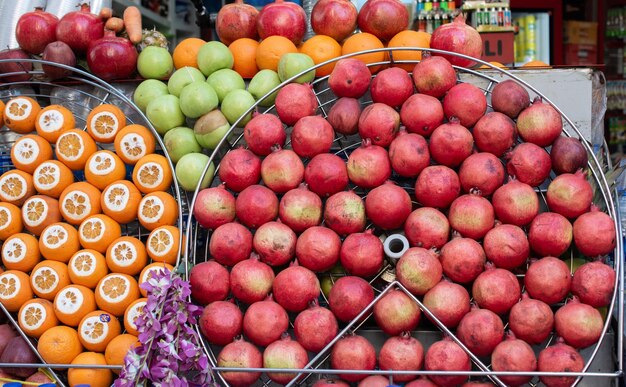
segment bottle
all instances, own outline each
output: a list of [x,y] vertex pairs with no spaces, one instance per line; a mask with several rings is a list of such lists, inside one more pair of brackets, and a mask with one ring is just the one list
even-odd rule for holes
[[424,9],[425,12],[430,12],[432,9],[432,4],[431,0],[425,0]]
[[451,10],[455,10],[456,8],[456,4],[454,0],[450,0],[449,2],[448,0],[448,9]]
[[503,12],[503,25],[506,27],[511,27],[512,23],[511,11],[509,8],[505,8]]
[[432,15],[428,14],[426,17],[426,32],[430,34],[432,34],[434,30],[433,25],[433,20]]
[[504,26],[504,13],[503,8],[498,8],[497,11],[497,25],[501,27]]
[[432,10],[434,11],[438,11],[440,8],[440,1],[438,0],[433,0],[432,3]]
[[419,14],[423,12],[424,10],[424,0],[418,0],[417,3],[417,13]]
[[424,14],[422,13],[423,14],[419,14],[418,19],[417,27],[417,31],[426,32],[426,19]]
[[442,15],[442,25],[447,24],[450,22],[449,19],[448,13],[444,12]]
[[441,18],[439,13],[436,13],[434,16],[433,28],[436,29],[441,25]]

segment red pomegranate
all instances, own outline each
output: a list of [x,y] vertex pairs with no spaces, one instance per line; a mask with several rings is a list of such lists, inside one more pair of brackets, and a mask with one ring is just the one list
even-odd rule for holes
[[517,138],[517,129],[515,123],[507,116],[498,112],[489,112],[479,119],[472,131],[475,144],[478,149],[483,152],[488,152],[493,154],[498,157],[503,156],[505,152],[514,146]]
[[[478,32],[472,27],[466,24],[464,15],[461,13],[450,23],[441,25],[432,34],[430,44],[431,48],[452,52],[469,56],[475,58],[480,58],[482,51],[482,40]],[[470,67],[474,65],[476,61],[452,55],[436,54],[444,56],[453,65],[464,67]]]
[[[364,139],[370,139],[372,144],[384,147],[388,147],[395,137],[398,131],[400,122],[400,115],[391,107],[382,103],[373,103],[365,108],[359,117],[358,128],[359,135]],[[405,71],[401,69],[399,71]]]
[[539,212],[539,200],[538,195],[530,185],[521,182],[511,177],[510,181],[499,188],[493,194],[492,199],[492,203],[496,217],[501,223],[511,224],[522,227],[528,224],[536,217]]
[[281,88],[276,97],[275,104],[276,111],[281,121],[286,124],[292,126],[302,117],[314,115],[318,105],[317,99],[312,87],[310,84],[305,84],[291,83]]
[[533,102],[531,106],[523,110],[519,115],[517,121],[518,132],[520,136],[524,141],[536,144],[541,147],[545,147],[549,146],[561,135],[562,127],[562,120],[560,114],[551,105],[544,103],[537,97]]
[[455,71],[450,62],[442,56],[432,56],[427,52],[422,54],[422,60],[415,65],[412,75],[414,83],[418,92],[427,95],[437,98],[443,97],[449,89],[456,85],[457,81],[457,76]]
[[392,289],[386,294],[374,305],[373,314],[377,325],[382,331],[391,336],[396,336],[402,333],[414,330],[417,326],[421,317],[421,312],[417,304],[407,295],[401,289]]
[[347,235],[360,232],[364,230],[366,224],[365,205],[362,199],[352,191],[341,191],[328,198],[325,205],[324,214],[324,222],[327,227],[341,235]]
[[257,155],[262,156],[268,156],[272,151],[272,147],[277,145],[284,146],[286,139],[286,133],[280,120],[275,114],[255,114],[251,120],[244,126],[244,139],[248,145],[249,149]]
[[[302,369],[308,364],[308,355],[305,349],[296,341],[292,340],[288,333],[284,333],[280,340],[274,342],[268,345],[263,354],[263,367],[267,369],[279,368]],[[280,384],[285,385],[295,378],[298,374],[290,373],[267,372],[268,377],[273,381]]]
[[300,158],[294,151],[287,149],[282,149],[279,147],[275,147],[272,153],[264,158],[261,165],[261,174],[263,181],[267,187],[277,193],[284,193],[299,186],[304,177],[304,166]]
[[448,220],[444,214],[435,208],[427,207],[420,207],[413,211],[406,220],[404,229],[405,235],[411,246],[423,247],[427,249],[434,248],[440,248],[448,241],[450,233],[450,226]]
[[511,309],[509,315],[509,327],[514,334],[519,338],[532,345],[539,344],[546,340],[551,333],[554,325],[554,318],[552,310],[549,305],[542,301],[530,298],[526,292],[523,292],[521,301],[514,305]]
[[485,270],[475,279],[472,288],[472,294],[474,301],[482,308],[487,309],[497,314],[502,315],[506,313],[519,301],[521,294],[520,284],[516,276],[510,271],[503,269],[497,268],[492,264],[488,263]]
[[397,280],[413,294],[420,296],[423,295],[441,281],[442,275],[442,266],[435,251],[425,249],[420,247],[412,247],[407,250],[398,261],[396,265],[396,274]]
[[[349,387],[349,384],[339,379],[319,379],[319,380],[315,382],[312,386],[313,387]],[[342,1],[346,1],[347,3],[347,0],[340,0]]]
[[[328,112],[327,120],[338,134],[347,135],[357,134],[358,129],[358,123],[361,112],[361,105],[358,99],[347,97],[342,97],[337,99]],[[341,1],[348,1],[346,0],[338,0]]]
[[422,376],[417,379],[405,384],[405,387],[437,387],[437,385],[429,380],[426,376]]
[[246,337],[256,345],[265,347],[279,339],[283,333],[289,328],[289,319],[287,313],[282,306],[272,300],[270,295],[266,300],[255,303],[249,306],[244,315],[243,322],[243,332]]
[[229,189],[236,192],[240,192],[251,185],[258,183],[261,177],[261,159],[249,150],[241,148],[237,148],[227,153],[221,160],[218,174],[220,179],[226,186]]
[[[585,362],[580,353],[570,346],[563,343],[563,339],[559,339],[555,345],[545,348],[539,353],[537,370],[541,372],[580,372],[584,369]],[[540,376],[540,380],[547,386],[552,387],[567,387],[572,385],[578,377],[574,376],[570,377],[566,376]]]
[[444,278],[432,288],[424,295],[423,303],[443,325],[451,329],[456,327],[460,321],[470,310],[470,297],[468,291],[462,286]]
[[460,124],[458,120],[454,119],[448,123],[441,125],[434,130],[430,138],[429,145],[430,156],[439,164],[453,168],[458,166],[468,157],[472,154],[473,146],[473,137],[469,130]]
[[343,241],[340,252],[340,261],[342,266],[349,274],[365,278],[374,276],[379,273],[382,268],[384,256],[383,249],[383,245],[379,237],[375,236],[371,228],[362,233],[351,233]]
[[587,152],[579,139],[571,137],[559,136],[552,145],[550,152],[552,167],[556,174],[569,173],[574,173],[580,169],[587,168],[588,158]]
[[[531,346],[522,340],[516,338],[512,332],[508,332],[506,339],[495,348],[491,356],[491,363],[493,371],[500,372],[532,372],[536,370],[537,366],[537,360],[534,352]],[[511,386],[519,386],[528,383],[532,378],[532,376],[500,376],[501,381]]]
[[198,193],[194,207],[193,212],[194,217],[203,228],[214,229],[226,223],[231,222],[235,219],[235,198],[230,192],[226,190],[224,184],[216,187],[203,189]]
[[228,266],[233,266],[237,263],[246,259],[249,257],[252,249],[252,233],[244,226],[235,222],[231,222],[223,225],[214,230],[209,243],[209,253],[211,257],[220,264]]
[[370,139],[364,139],[362,145],[354,150],[350,155],[347,162],[348,178],[356,185],[363,188],[374,188],[384,183],[391,175],[391,165],[387,151],[382,147],[372,144]]
[[384,376],[380,375],[371,375],[364,378],[366,379],[361,380],[357,386],[358,387],[387,387],[389,384],[389,379]]
[[548,256],[532,262],[528,269],[524,278],[524,282],[526,290],[531,297],[542,301],[548,304],[554,304],[560,302],[566,297],[570,290],[572,277],[569,268],[565,262],[557,258]]
[[333,70],[328,79],[328,85],[335,96],[339,97],[360,98],[366,93],[369,88],[371,79],[371,74],[366,64],[358,59],[352,58],[348,58],[337,61]]
[[536,216],[531,223],[528,233],[528,238],[531,249],[540,256],[550,256],[559,257],[568,249],[572,241],[573,237],[572,225],[565,217],[559,214],[550,212],[545,212]]
[[252,253],[249,259],[239,262],[231,269],[230,276],[230,285],[233,296],[237,299],[247,304],[251,304],[265,299],[272,290],[272,285],[274,281],[274,272],[270,266],[260,261],[258,254]]
[[[331,352],[330,359],[331,367],[336,370],[374,370],[376,363],[376,351],[372,344],[364,337],[356,335],[349,335],[336,342]],[[368,374],[340,374],[339,377],[349,382],[357,382],[365,378]]]
[[346,165],[345,161],[338,156],[333,154],[319,154],[312,158],[306,166],[304,174],[304,180],[307,184],[310,190],[321,197],[329,196],[344,190],[349,181]]
[[502,113],[511,118],[516,118],[522,110],[528,107],[530,103],[530,100],[528,92],[525,88],[515,81],[511,80],[506,80],[499,83],[492,89],[491,102],[494,111]]
[[[408,371],[421,370],[424,357],[424,350],[422,345],[419,340],[411,336],[410,332],[406,332],[399,336],[391,337],[385,341],[379,352],[379,366],[381,370],[389,370]],[[394,382],[402,383],[408,382],[416,378],[416,375],[395,375]]]
[[615,270],[603,262],[601,260],[586,263],[579,267],[574,273],[571,286],[571,290],[572,294],[578,297],[581,302],[597,308],[607,306],[610,302],[614,292],[615,287],[616,275]]
[[515,177],[519,181],[535,187],[541,185],[549,175],[551,170],[551,163],[549,154],[543,148],[531,143],[521,143],[510,152],[505,155],[507,162],[506,166],[508,174]]
[[458,283],[465,284],[472,282],[484,269],[486,261],[485,253],[481,245],[473,239],[461,237],[457,232],[452,239],[442,247],[440,254],[440,261],[445,275],[453,281]]
[[[218,355],[217,360],[217,366],[222,367],[235,366],[243,368],[261,368],[263,364],[261,352],[252,344],[243,340],[243,338],[240,338],[225,346]],[[222,372],[221,375],[225,381],[234,386],[246,386],[254,384],[261,376],[261,372]]]
[[328,153],[334,141],[334,132],[333,128],[329,122],[321,116],[306,116],[298,120],[294,126],[291,135],[291,144],[293,151],[301,157],[307,158],[311,158],[318,154]]
[[436,98],[426,94],[418,94],[411,95],[403,104],[400,113],[401,122],[405,126],[407,131],[427,137],[429,137],[435,129],[443,123],[444,117],[443,108],[440,101]]
[[322,201],[318,195],[310,191],[304,183],[297,188],[291,190],[284,194],[280,201],[279,208],[279,217],[282,222],[291,228],[296,232],[301,232],[310,227],[316,226],[320,224],[322,215]]
[[554,316],[556,333],[564,339],[565,343],[575,348],[585,348],[597,343],[602,334],[604,323],[603,319],[599,311],[593,307],[583,303],[575,296],[565,304],[557,310]]
[[[450,338],[446,336],[441,340],[434,343],[427,350],[424,360],[424,369],[430,371],[470,371],[472,367],[469,356],[461,347]],[[468,375],[430,375],[429,378],[439,386],[451,386],[458,385],[464,382],[468,379]]]
[[315,272],[322,272],[330,269],[338,262],[341,245],[341,241],[338,235],[332,230],[328,228],[319,226],[314,226],[304,231],[298,238],[296,244],[296,256],[300,264],[306,268]]
[[462,236],[478,240],[483,238],[486,233],[494,227],[495,216],[492,204],[486,199],[480,196],[476,193],[470,193],[459,197],[451,204],[448,215],[451,228],[458,231]]
[[228,46],[234,41],[241,38],[249,38],[254,40],[258,40],[257,23],[257,19],[259,12],[254,6],[250,5],[244,4],[243,0],[236,0],[231,4],[227,4],[222,7],[218,13],[216,20],[216,31],[219,38],[224,44]]
[[43,8],[35,8],[34,11],[22,14],[17,21],[15,32],[16,39],[21,49],[31,54],[37,55],[41,54],[49,43],[56,41],[56,29],[59,19],[53,14],[43,11]]
[[307,16],[303,8],[296,3],[286,2],[283,0],[275,0],[274,3],[269,3],[262,8],[257,17],[257,30],[261,40],[270,36],[277,35],[283,36],[289,39],[296,45],[300,44],[306,32],[306,22]]
[[443,109],[446,116],[449,120],[454,117],[459,119],[461,125],[468,128],[474,126],[478,121],[485,114],[487,106],[487,101],[483,91],[476,86],[470,83],[461,83],[452,87],[446,94],[443,100]]
[[497,224],[495,228],[491,229],[485,236],[483,242],[483,246],[487,259],[492,262],[496,267],[509,270],[515,269],[525,263],[530,255],[530,246],[525,232],[520,227],[509,224]]
[[407,71],[398,67],[393,67],[381,70],[371,82],[370,91],[371,96],[374,103],[382,103],[393,108],[398,108],[403,105],[406,100],[413,94],[413,83],[411,77]]
[[580,170],[574,174],[567,173],[559,175],[549,184],[546,196],[546,200],[550,210],[571,219],[575,218],[589,211],[593,198],[593,190],[583,171]]
[[290,262],[295,255],[295,249],[297,237],[293,230],[289,227],[279,222],[267,222],[258,228],[255,233],[253,239],[253,249],[259,254],[261,261],[271,266],[281,266]]
[[339,320],[343,322],[349,322],[358,316],[374,299],[374,291],[368,282],[360,277],[352,276],[345,276],[338,279],[331,288],[328,298],[330,309],[337,318]]
[[399,32],[408,29],[409,17],[408,12],[404,4],[398,0],[368,0],[361,8],[358,15],[358,26],[361,31],[373,34],[383,41],[388,41]]
[[490,355],[499,343],[502,342],[504,335],[504,327],[502,321],[498,315],[487,309],[481,309],[474,306],[470,312],[463,317],[458,326],[457,331],[457,336],[464,345],[477,356],[486,356]]
[[387,181],[386,183],[371,190],[368,194],[365,200],[365,209],[367,217],[377,226],[386,230],[401,228],[412,210],[412,203],[409,194],[402,188],[398,186],[392,181]]
[[596,206],[592,204],[590,212],[583,214],[576,219],[573,224],[573,236],[575,245],[580,252],[585,255],[591,257],[608,254],[615,248],[616,242],[616,236],[615,225],[613,219],[605,213],[600,211]]
[[294,322],[294,333],[297,341],[309,352],[317,353],[332,341],[337,334],[338,330],[338,324],[334,315],[329,309],[320,306],[314,300],[309,307],[298,314]]
[[425,206],[441,208],[446,208],[460,195],[460,181],[456,172],[451,168],[441,165],[433,165],[424,168],[417,178],[415,185],[415,195],[418,202]]
[[207,305],[203,310],[198,322],[201,332],[209,343],[222,346],[232,343],[235,337],[241,334],[243,319],[243,315],[240,309],[233,302],[225,301],[216,301]]
[[462,189],[466,192],[470,192],[473,190],[479,190],[483,196],[488,197],[498,188],[503,184],[505,173],[504,168],[501,162],[496,156],[491,153],[485,152],[479,152],[471,155],[463,161],[459,170],[459,177]]
[[228,270],[218,263],[212,260],[199,263],[192,268],[190,272],[189,280],[191,288],[191,297],[201,305],[206,305],[212,302],[226,299],[230,291],[229,275]]
[[311,12],[311,26],[316,35],[326,35],[331,37],[338,42],[342,42],[346,38],[355,30],[357,23],[358,12],[354,4],[347,0],[321,0],[315,3]]
[[278,214],[278,209],[279,203],[276,194],[271,190],[264,186],[255,184],[248,187],[239,193],[236,202],[236,214],[239,221],[250,228],[257,228],[268,222],[275,220]]
[[401,128],[397,136],[392,142],[389,147],[389,156],[393,170],[400,176],[414,178],[418,176],[423,169],[429,166],[430,162],[430,155],[428,149],[428,144],[425,139],[421,135],[413,133],[408,133]]
[[307,308],[310,302],[317,299],[320,293],[320,284],[315,273],[304,267],[300,266],[297,263],[279,272],[274,281],[272,289],[274,297],[277,303],[290,312],[299,312]]

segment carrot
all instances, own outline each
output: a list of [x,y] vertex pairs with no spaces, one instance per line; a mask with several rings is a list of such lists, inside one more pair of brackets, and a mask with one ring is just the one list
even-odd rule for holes
[[116,17],[112,17],[107,20],[105,27],[106,29],[111,30],[117,33],[121,32],[124,28],[124,21],[121,19]]
[[141,42],[142,38],[142,27],[141,14],[139,9],[135,6],[131,6],[126,8],[123,15],[123,19],[129,39],[132,43],[136,44]]
[[99,16],[101,19],[105,21],[112,17],[112,9],[107,7],[103,7],[100,11]]

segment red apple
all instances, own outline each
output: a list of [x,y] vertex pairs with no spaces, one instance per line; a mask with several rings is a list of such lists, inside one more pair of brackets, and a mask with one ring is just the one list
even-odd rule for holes
[[357,10],[350,0],[320,0],[314,6],[311,12],[311,25],[314,32],[319,35],[326,35],[335,39],[336,41],[341,42],[351,34],[352,34],[356,27],[358,14]]
[[[30,71],[32,71],[32,63],[28,62],[20,62],[19,59],[30,59],[30,56],[24,51],[20,49],[8,49],[0,51],[0,59],[10,59],[14,60],[10,62],[0,63],[0,83],[11,82],[21,82],[29,80],[31,77]],[[17,73],[10,76],[3,76],[7,73]]]
[[408,12],[405,5],[399,0],[368,0],[361,9],[358,15],[358,26],[362,32],[367,32],[373,34],[383,41],[387,41],[400,32],[408,28],[409,18]]
[[258,40],[257,25],[257,19],[259,12],[254,6],[244,4],[242,0],[235,0],[234,3],[223,6],[218,13],[216,21],[216,31],[220,39],[225,45],[229,45],[234,41],[240,38],[249,38],[254,40]]
[[257,28],[260,38],[264,39],[270,36],[277,35],[284,36],[293,42],[296,46],[300,44],[306,31],[306,15],[304,9],[300,6],[294,3],[281,0],[276,0],[275,2],[265,5],[259,13],[257,20]]

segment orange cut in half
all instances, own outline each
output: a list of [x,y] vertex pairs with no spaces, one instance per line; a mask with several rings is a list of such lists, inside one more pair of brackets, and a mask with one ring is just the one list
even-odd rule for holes
[[120,273],[110,273],[101,279],[95,290],[96,302],[99,308],[108,312],[116,316],[122,316],[129,305],[138,298],[140,293],[137,280],[129,275]]
[[127,308],[124,314],[123,321],[124,327],[127,333],[137,336],[139,335],[138,327],[136,322],[137,318],[143,314],[143,310],[147,302],[147,298],[143,297],[136,300],[131,303]]
[[64,164],[57,160],[48,160],[40,164],[33,173],[33,183],[35,188],[38,193],[57,199],[58,199],[64,189],[74,182],[74,176],[72,171]]
[[60,209],[62,217],[70,224],[77,225],[81,224],[87,217],[97,214],[101,212],[100,200],[101,192],[94,186],[86,182],[76,182],[67,187],[61,194],[59,201]]
[[78,333],[75,329],[67,326],[60,325],[51,328],[44,332],[39,339],[37,345],[38,352],[47,363],[56,364],[68,364],[84,350],[79,339]]
[[149,257],[155,262],[164,262],[173,265],[177,263],[180,250],[180,232],[177,227],[169,225],[165,225],[156,228],[150,233],[146,241],[146,249]]
[[117,134],[122,128],[126,126],[126,118],[121,109],[114,105],[110,104],[103,104],[93,109],[89,114],[86,121],[87,127],[87,131],[91,136],[95,140],[102,143],[113,143]]
[[68,262],[72,255],[80,249],[79,239],[77,230],[72,226],[66,223],[58,222],[50,225],[43,230],[39,239],[39,249],[42,256],[48,260],[58,261],[64,263]]
[[35,125],[37,134],[46,140],[50,143],[55,143],[60,135],[65,131],[76,127],[75,117],[71,111],[62,105],[50,105],[40,111],[36,119]]
[[81,224],[78,230],[78,236],[81,246],[86,249],[92,249],[102,253],[106,252],[111,243],[121,236],[121,226],[111,218],[103,214],[96,214],[85,219]]
[[172,183],[172,173],[168,161],[164,156],[157,154],[150,154],[141,158],[135,165],[132,176],[133,182],[141,192],[145,194],[157,191],[163,191],[169,189]]
[[139,239],[129,236],[122,236],[113,241],[109,246],[106,252],[106,261],[109,268],[112,272],[121,273],[131,275],[138,275],[147,263],[147,255],[145,246]]
[[18,169],[26,172],[32,174],[37,167],[43,162],[52,159],[53,154],[51,145],[42,137],[35,135],[25,135],[16,140],[11,149],[11,160],[13,164]]
[[112,182],[123,179],[126,175],[126,168],[124,162],[114,152],[107,150],[101,150],[92,154],[87,161],[84,172],[86,180],[97,188],[102,190]]
[[133,124],[126,126],[119,131],[114,142],[115,153],[128,165],[134,165],[144,156],[154,153],[156,144],[155,140],[149,129],[144,126],[137,124]]
[[81,285],[68,285],[61,289],[54,298],[54,312],[59,321],[69,326],[77,327],[80,322],[87,314],[96,310],[95,296],[93,290]]
[[108,272],[105,257],[100,253],[94,250],[88,249],[83,249],[75,253],[70,259],[68,263],[68,271],[70,279],[73,284],[82,285],[94,290],[98,283]]
[[55,147],[55,154],[58,160],[60,161],[72,170],[83,170],[88,159],[91,155],[97,151],[97,146],[95,141],[87,132],[77,129],[71,129],[63,132],[57,139]]
[[146,282],[148,282],[152,278],[153,274],[159,272],[159,271],[164,272],[164,271],[169,273],[174,271],[174,267],[172,265],[162,262],[156,262],[147,265],[140,273],[138,282],[141,294],[144,298],[148,296],[147,290],[144,289],[141,285]]
[[5,240],[2,246],[2,262],[5,268],[9,270],[18,270],[26,273],[31,271],[39,262],[41,258],[38,241],[36,237],[26,233],[16,233]]
[[35,124],[36,118],[41,109],[39,104],[34,98],[23,96],[19,96],[11,99],[6,103],[4,110],[4,122],[7,127],[16,133],[25,134],[29,133],[35,130]]
[[53,305],[48,299],[36,298],[25,302],[20,309],[17,316],[18,326],[29,336],[39,338],[44,332],[53,327],[58,325],[58,320],[54,312]]
[[0,240],[5,240],[13,235],[21,232],[23,228],[23,224],[19,207],[16,206],[10,203],[0,202]]
[[1,99],[0,101],[0,123],[4,124],[4,116],[5,104]]
[[61,289],[70,284],[67,266],[65,263],[49,260],[44,260],[35,266],[32,271],[30,277],[30,285],[34,293],[39,297],[52,301]]
[[140,223],[143,227],[150,231],[152,231],[158,227],[166,225],[174,225],[178,218],[179,213],[178,204],[172,195],[161,191],[157,191],[148,194],[144,196],[139,205],[137,216]]
[[135,185],[129,181],[125,180],[118,180],[107,186],[103,191],[101,197],[101,204],[102,212],[121,224],[126,224],[136,219],[137,215],[137,211],[142,195]]
[[101,310],[96,310],[85,315],[79,324],[77,329],[79,334],[79,338],[82,345],[88,350],[98,352],[104,352],[108,343],[115,337],[121,334],[121,326],[119,320],[109,312]]
[[0,201],[10,203],[20,207],[27,198],[35,194],[32,175],[22,171],[15,169],[6,172],[0,176]]
[[29,283],[29,278],[26,273],[16,270],[7,270],[0,274],[0,303],[10,312],[18,312],[20,308],[24,303],[33,298],[33,292]]
[[61,221],[61,216],[59,210],[59,204],[57,200],[44,195],[33,195],[25,201],[22,207],[22,220],[25,228],[31,233],[37,236],[39,236],[44,229],[51,224]]

